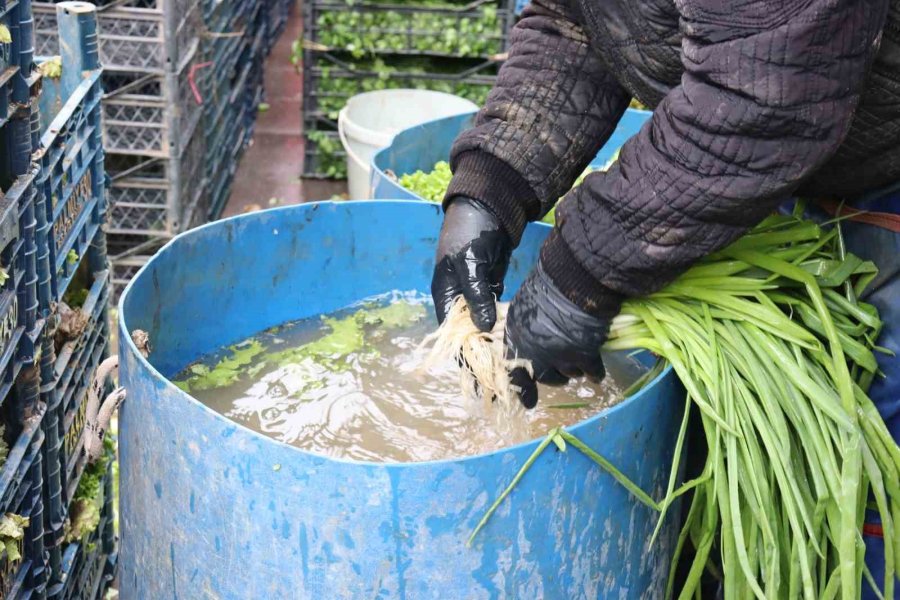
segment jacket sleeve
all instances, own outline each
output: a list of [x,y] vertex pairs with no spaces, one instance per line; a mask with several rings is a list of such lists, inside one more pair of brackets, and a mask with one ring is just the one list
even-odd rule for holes
[[847,132],[869,68],[879,45],[888,0],[676,0],[681,14],[683,81],[662,100],[649,123],[622,147],[617,164],[606,173],[594,173],[568,195],[557,210],[557,225],[542,249],[542,264],[556,285],[575,303],[594,315],[615,315],[623,298],[656,292],[700,258],[729,244],[769,213],[837,150]]
[[475,126],[457,138],[451,153],[451,166],[454,172],[445,203],[460,195],[471,197],[489,206],[517,245],[526,223],[541,217],[552,208],[587,166],[611,134],[631,98],[603,66],[584,29],[576,0],[533,0],[512,32],[509,56],[499,71],[497,82],[475,120]]

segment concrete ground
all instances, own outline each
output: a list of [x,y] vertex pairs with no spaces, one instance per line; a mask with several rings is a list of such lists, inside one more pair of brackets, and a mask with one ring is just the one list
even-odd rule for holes
[[301,4],[297,3],[293,8],[286,29],[276,44],[266,62],[264,77],[268,110],[259,114],[252,143],[241,159],[229,201],[224,211],[224,217],[278,205],[294,204],[312,200],[326,200],[335,195],[346,193],[346,181],[302,179],[303,138],[302,133],[302,76],[290,62],[292,42],[301,37],[303,29]]

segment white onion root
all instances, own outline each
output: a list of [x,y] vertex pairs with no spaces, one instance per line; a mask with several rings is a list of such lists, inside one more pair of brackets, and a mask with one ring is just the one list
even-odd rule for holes
[[426,337],[420,346],[426,357],[418,370],[424,374],[434,367],[445,365],[450,361],[462,361],[459,375],[461,391],[465,397],[482,406],[485,415],[494,414],[499,431],[511,434],[518,430],[524,416],[524,410],[518,398],[519,388],[511,383],[509,373],[514,368],[521,367],[533,374],[531,362],[523,359],[510,360],[505,357],[504,332],[508,303],[497,303],[497,320],[491,332],[481,332],[472,321],[469,309],[463,298],[458,297],[438,330]]

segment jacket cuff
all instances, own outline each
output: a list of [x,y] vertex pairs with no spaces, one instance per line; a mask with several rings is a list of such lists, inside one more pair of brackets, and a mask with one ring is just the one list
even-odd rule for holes
[[444,200],[444,208],[454,197],[465,196],[478,201],[491,211],[499,221],[510,237],[514,246],[518,246],[525,226],[538,213],[539,202],[529,183],[506,163],[492,155],[478,150],[465,152],[455,157],[452,165],[454,174]]
[[600,319],[611,319],[617,315],[626,297],[602,285],[583,267],[562,237],[558,228],[554,228],[542,246],[540,260],[544,270],[563,295],[588,314]]

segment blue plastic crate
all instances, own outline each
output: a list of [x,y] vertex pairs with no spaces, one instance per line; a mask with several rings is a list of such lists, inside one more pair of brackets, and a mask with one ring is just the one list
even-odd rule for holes
[[[0,188],[5,190],[19,177],[26,174],[31,170],[33,158],[32,154],[38,147],[32,132],[32,120],[39,114],[38,101],[42,88],[42,78],[39,73],[35,73],[24,83],[26,91],[22,98],[7,104],[0,98],[1,112],[5,114],[7,118],[0,118]],[[10,84],[6,86],[1,82],[14,71],[18,73],[14,68],[0,74],[0,97],[4,96],[4,90],[15,86],[14,82],[6,81]]]
[[265,51],[265,29],[260,27],[251,44],[243,50],[237,64],[242,66],[229,86],[229,97],[219,107],[208,129],[206,175],[212,186],[210,212],[210,219],[218,218],[227,200],[242,153],[250,141],[258,114],[258,108],[263,96],[263,83],[262,76]]
[[11,561],[5,550],[0,551],[0,592],[3,598],[12,599],[29,598],[37,585],[36,578],[41,577],[40,586],[45,587],[46,567],[43,556],[43,546],[41,542],[43,530],[42,506],[39,490],[40,480],[41,456],[39,451],[42,434],[38,429],[23,463],[28,464],[22,485],[18,487],[6,512],[29,518],[29,524],[19,549],[21,557]]
[[58,6],[57,18],[63,69],[58,82],[48,87],[42,99],[42,107],[54,100],[46,94],[56,95],[60,108],[41,136],[40,147],[34,155],[40,164],[38,187],[44,210],[37,223],[37,243],[47,243],[49,249],[47,260],[38,260],[39,279],[43,282],[49,279],[51,290],[39,293],[42,316],[49,316],[53,302],[61,299],[80,261],[100,226],[105,212],[105,180],[103,158],[100,103],[102,94],[98,56],[97,22],[94,7],[85,3],[72,3]]
[[10,31],[11,43],[0,44],[0,186],[5,190],[18,177],[27,173],[30,167],[32,153],[35,149],[30,133],[30,119],[37,111],[37,101],[41,87],[41,75],[33,69],[33,23],[30,0],[13,0],[0,3],[0,23]]
[[211,32],[222,32],[224,28],[232,24],[235,19],[239,18],[243,15],[249,15],[257,6],[257,0],[201,0],[202,17],[204,23]]
[[22,307],[20,307],[18,290],[25,278],[21,268],[20,258],[24,246],[19,229],[19,210],[15,197],[8,195],[0,199],[0,263],[7,273],[7,278],[0,290],[0,370],[9,364],[17,354],[19,340],[25,328],[25,321]]
[[104,555],[99,539],[113,526],[111,517],[101,521],[95,536],[86,541],[69,544],[62,558],[62,567],[65,579],[59,587],[52,588],[49,597],[53,600],[103,600],[106,592],[115,576],[116,566],[116,555]]
[[[65,92],[63,91],[61,78],[57,78],[45,77],[42,82],[39,98],[38,122],[39,126],[37,144],[36,149],[40,147],[40,139],[44,132],[46,132],[62,108],[67,98]],[[51,57],[42,57],[37,57],[37,64],[41,64],[51,59]],[[32,126],[32,132],[34,135],[34,126]]]
[[243,88],[245,119],[249,121],[255,121],[258,113],[258,107],[263,95],[264,85],[263,77],[266,54],[266,30],[261,26],[252,44],[247,51],[242,73],[238,83]]
[[[12,39],[12,33],[18,32],[18,3],[13,1],[0,9],[0,24],[8,30]],[[14,51],[15,39],[8,43],[0,43],[0,71],[5,71],[12,67],[18,67],[17,61]]]
[[[39,188],[43,195],[49,253],[53,299],[58,300],[64,294],[80,258],[101,224],[105,210],[105,179],[103,167],[102,133],[100,127],[100,71],[93,71],[68,99],[41,139]],[[50,306],[41,306],[46,311]]]
[[60,457],[64,475],[65,486],[63,490],[66,500],[70,500],[86,463],[86,457],[84,453],[87,395],[99,365],[109,353],[108,314],[107,310],[109,290],[107,271],[98,276],[83,309],[90,314],[88,328],[80,339],[66,342],[57,355],[56,366],[60,373],[56,391],[60,399],[60,432],[63,436]]
[[[228,200],[235,176],[239,165],[240,157],[246,146],[252,133],[251,125],[241,118],[241,112],[236,108],[227,114],[223,121],[235,123],[228,135],[223,137],[214,151],[208,158],[207,165],[207,179],[210,191],[209,219],[214,220],[219,218]],[[233,119],[228,119],[227,115],[233,115]]]
[[110,461],[103,483],[101,518],[97,529],[83,539],[66,544],[59,557],[59,574],[52,574],[53,579],[48,591],[48,597],[52,600],[101,600],[115,576],[117,563],[113,501],[112,466]]
[[18,59],[18,65],[27,78],[32,70],[35,53],[34,42],[34,17],[33,13],[32,0],[18,0],[18,25],[19,23],[18,40],[15,49]]
[[[30,518],[20,549],[21,558],[12,562],[4,551],[0,551],[0,596],[11,599],[41,598],[48,579],[48,574],[43,542],[44,536],[43,502],[41,493],[43,480],[42,451],[44,436],[41,430],[43,411],[38,399],[39,383],[37,369],[30,369],[21,373],[13,388],[4,399],[5,440],[9,443],[9,454],[0,472],[0,514],[12,513]],[[28,416],[24,420],[18,421],[23,405],[29,407],[25,412]]]
[[0,103],[0,121],[11,117],[10,111],[17,104],[28,104],[28,89],[31,78],[34,52],[33,23],[31,0],[9,0],[0,4],[0,24],[9,31],[11,41],[7,43],[0,43]]
[[17,490],[17,495],[7,511],[30,519],[20,549],[21,558],[11,561],[5,551],[0,552],[0,590],[3,594],[3,598],[13,600],[42,597],[48,580],[48,571],[43,549],[43,507],[40,495],[41,469],[40,445],[44,435],[38,430],[32,441],[28,454],[23,462],[29,465],[25,475],[25,481]]
[[[247,136],[248,121],[244,118],[243,101],[239,98],[224,107],[217,120],[216,134],[212,138],[207,140],[207,153],[205,163],[206,170],[205,174],[213,190],[220,190],[224,187],[230,187],[231,181],[236,171],[240,154],[243,150],[243,141]],[[214,197],[218,195],[213,191]]]
[[237,168],[237,162],[232,159],[226,159],[224,163],[223,167],[217,171],[215,178],[210,180],[210,195],[209,220],[217,220],[223,212],[229,198]]
[[[248,61],[250,50],[258,36],[265,38],[264,4],[260,3],[250,6],[238,12],[232,4],[222,3],[215,17],[206,25],[214,35],[204,47],[204,61],[211,63],[211,67],[203,70],[198,79],[203,102],[206,107],[206,129],[207,137],[211,134],[224,105],[232,101],[234,94],[241,92],[236,83]],[[235,35],[241,31],[243,35]]]
[[[35,181],[38,171],[37,165],[32,165],[32,169],[28,174],[18,178],[15,184],[7,191],[6,198],[17,209],[18,241],[15,257],[15,266],[14,285],[17,295],[16,302],[18,310],[18,326],[24,328],[17,352],[18,359],[26,363],[33,363],[43,322],[39,314],[37,262],[38,251],[37,238],[37,212],[43,209],[42,198],[37,192]],[[0,301],[0,312],[4,305]]]
[[68,515],[70,504],[87,462],[84,451],[87,396],[98,367],[108,354],[108,310],[109,294],[108,271],[96,272],[82,309],[88,318],[84,331],[74,339],[45,339],[41,361],[42,400],[47,406],[44,428],[47,438],[45,445],[46,483],[44,494],[47,516],[48,546],[58,546],[61,541],[62,528]]

